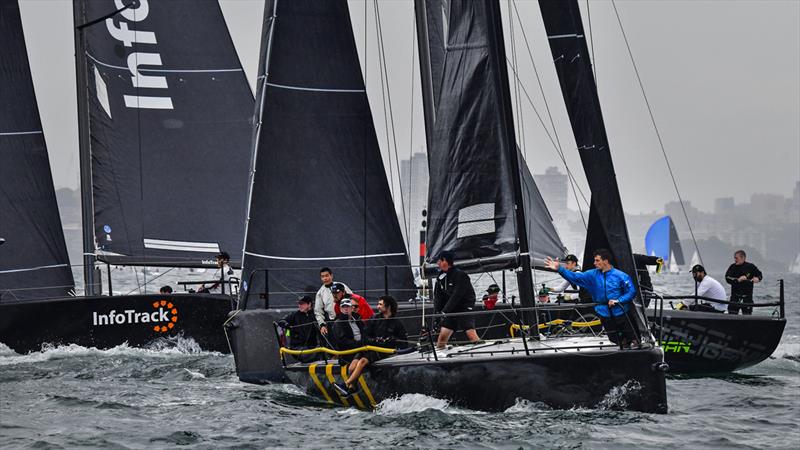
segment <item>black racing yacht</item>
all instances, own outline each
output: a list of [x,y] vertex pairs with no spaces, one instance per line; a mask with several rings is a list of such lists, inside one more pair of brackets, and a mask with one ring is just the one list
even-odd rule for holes
[[[625,391],[624,409],[661,413],[667,411],[663,352],[649,332],[639,307],[632,324],[642,337],[639,349],[623,349],[602,334],[544,335],[541,311],[534,302],[532,267],[542,265],[544,256],[564,254],[564,248],[516,143],[499,1],[416,1],[430,174],[426,269],[428,277],[438,251],[454,252],[456,266],[469,273],[516,270],[520,303],[505,312],[511,323],[504,338],[437,349],[433,345],[433,315],[425,304],[400,311],[407,329],[420,322],[427,332],[410,352],[393,353],[376,363],[357,381],[361,392],[341,398],[332,386],[347,377],[347,367],[333,357],[363,350],[388,351],[369,347],[347,350],[322,347],[303,350],[285,348],[281,331],[273,322],[290,310],[283,296],[302,293],[302,281],[291,278],[303,271],[305,283],[314,280],[319,271],[307,268],[332,263],[336,280],[359,280],[355,290],[406,295],[411,275],[380,159],[346,1],[267,1],[257,101],[261,128],[256,137],[258,160],[250,209],[244,267],[246,281],[240,308],[226,324],[240,380],[259,383],[288,379],[308,393],[332,404],[370,408],[385,399],[409,393],[425,394],[476,410],[504,410],[522,399],[561,408],[600,406],[614,392]],[[602,181],[601,193],[592,195],[597,206],[589,239],[613,251],[616,266],[635,276],[632,258],[608,146],[581,152],[588,177]],[[333,158],[340,178],[335,191],[327,189],[325,177],[314,177],[286,186],[295,173],[291,166],[263,174],[261,168],[284,163],[286,148],[314,157],[291,160],[313,171],[318,162]],[[288,236],[277,221],[254,228],[254,220],[271,208],[297,224]],[[316,222],[297,212],[315,215],[315,197],[324,191],[327,216]],[[316,256],[332,237],[350,252]],[[592,76],[587,59],[569,68],[580,77]],[[292,191],[291,199],[259,185],[265,181]],[[297,362],[291,357],[318,353],[321,361]],[[258,245],[271,246],[274,250],[254,254]],[[396,252],[400,268],[385,260]],[[323,183],[323,187],[309,188],[308,183]],[[342,261],[352,261],[348,270]]]
[[[85,296],[71,296],[74,284],[57,209],[44,139],[31,79],[17,0],[8,0],[0,5],[3,102],[0,108],[0,169],[4,185],[0,191],[0,235],[7,241],[0,249],[0,342],[18,352],[39,351],[43,344],[74,344],[104,348],[120,345],[142,346],[163,338],[190,337],[206,350],[229,351],[221,325],[235,305],[229,278],[207,280],[224,286],[221,294],[180,293],[119,295],[112,290],[111,265],[159,267],[215,267],[215,256],[223,251],[233,253],[242,248],[251,148],[253,98],[217,0],[121,1],[75,0],[74,5],[83,223]],[[108,267],[107,295],[101,295],[100,262]],[[230,265],[239,266],[242,260],[235,256]]]

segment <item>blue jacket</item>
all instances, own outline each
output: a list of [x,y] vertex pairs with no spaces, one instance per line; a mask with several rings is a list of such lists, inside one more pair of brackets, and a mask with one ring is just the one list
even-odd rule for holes
[[614,268],[604,273],[598,269],[594,269],[584,272],[572,272],[561,266],[558,270],[559,274],[568,281],[586,289],[590,292],[595,303],[595,312],[602,317],[609,317],[608,300],[614,299],[619,301],[621,306],[612,308],[613,316],[621,316],[629,310],[636,291],[631,279],[626,273]]

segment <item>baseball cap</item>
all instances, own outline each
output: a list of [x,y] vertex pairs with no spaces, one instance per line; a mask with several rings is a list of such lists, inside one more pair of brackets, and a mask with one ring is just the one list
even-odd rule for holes
[[493,284],[489,285],[486,291],[486,292],[490,294],[499,293],[500,291],[500,289],[498,285],[496,284]]
[[340,308],[343,307],[352,307],[352,301],[349,299],[343,299],[340,303]]
[[561,260],[564,261],[571,261],[577,263],[578,263],[578,258],[573,254],[568,254]]
[[694,265],[691,270],[692,273],[696,273],[701,272],[706,273],[706,272],[703,266],[699,264],[695,265]]
[[341,283],[334,283],[331,288],[331,293],[336,294],[341,292],[345,292],[345,286]]
[[297,300],[298,303],[308,303],[308,304],[312,303],[312,299],[309,296],[305,295],[304,296],[300,296]]

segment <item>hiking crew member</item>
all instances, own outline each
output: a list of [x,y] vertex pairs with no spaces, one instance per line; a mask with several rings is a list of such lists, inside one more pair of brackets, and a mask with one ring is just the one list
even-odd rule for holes
[[[349,350],[363,346],[366,340],[364,326],[358,314],[353,312],[353,307],[352,303],[349,299],[345,299],[340,302],[341,313],[337,316],[333,324],[333,329],[334,343],[338,350]],[[349,364],[354,358],[354,354],[340,356],[340,365]]]
[[[731,291],[730,302],[734,303],[749,304],[753,304],[753,285],[762,281],[763,276],[760,270],[752,263],[746,261],[746,253],[742,250],[737,250],[734,255],[734,263],[728,269],[725,275],[726,282],[731,285]],[[752,314],[752,307],[744,307],[732,304],[728,306],[728,314],[738,314],[740,308],[743,315],[748,315]]]
[[344,284],[336,282],[330,289],[334,299],[334,310],[337,317],[340,312],[339,303],[345,298],[350,299],[353,305],[353,309],[361,318],[365,322],[374,316],[374,311],[369,305],[365,298],[353,293],[347,293]]
[[[444,314],[470,312],[475,304],[475,293],[468,275],[453,265],[454,256],[452,252],[445,251],[440,254],[437,261],[438,266],[441,271],[434,290],[434,307],[436,312],[440,312]],[[475,329],[475,320],[473,315],[461,315],[449,317],[445,316],[441,323],[441,328],[437,343],[437,348],[444,348],[454,332],[460,330],[464,330],[469,341],[476,344],[480,340]]]
[[[378,305],[379,314],[370,319],[367,323],[365,330],[369,345],[386,348],[407,348],[407,333],[401,321],[394,318],[397,312],[398,304],[392,296],[384,295],[379,298]],[[359,352],[350,364],[348,379],[343,383],[337,383],[333,386],[342,396],[349,396],[356,386],[355,383],[361,375],[364,369],[370,364],[391,355],[374,351]]]
[[[695,283],[696,295],[702,297],[706,297],[717,300],[725,301],[727,297],[724,287],[715,279],[707,275],[703,266],[697,263],[691,270]],[[724,313],[729,306],[720,302],[704,302],[700,304],[690,305],[689,310],[700,311],[715,312]]]
[[572,272],[561,266],[558,260],[554,260],[548,257],[545,263],[547,267],[558,272],[565,279],[588,290],[591,294],[595,304],[595,311],[600,317],[602,323],[611,341],[616,343],[623,347],[639,348],[638,335],[637,331],[634,327],[635,317],[629,316],[636,293],[634,285],[630,277],[626,273],[614,268],[610,263],[611,253],[605,249],[598,249],[593,253],[595,269],[584,272]]
[[[328,334],[328,329],[326,325],[326,321],[334,319],[337,315],[334,306],[334,298],[331,289],[334,284],[332,270],[328,267],[324,267],[320,269],[320,277],[322,285],[316,294],[314,305],[314,311],[316,320],[320,328],[320,332],[323,336]],[[344,287],[347,293],[352,293],[349,287],[341,283]]]

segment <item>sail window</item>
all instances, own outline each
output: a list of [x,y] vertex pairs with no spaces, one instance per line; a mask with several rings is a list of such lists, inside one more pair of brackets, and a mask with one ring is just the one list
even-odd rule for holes
[[495,203],[483,203],[468,206],[459,210],[458,217],[458,228],[457,237],[460,238],[484,234],[495,233]]

